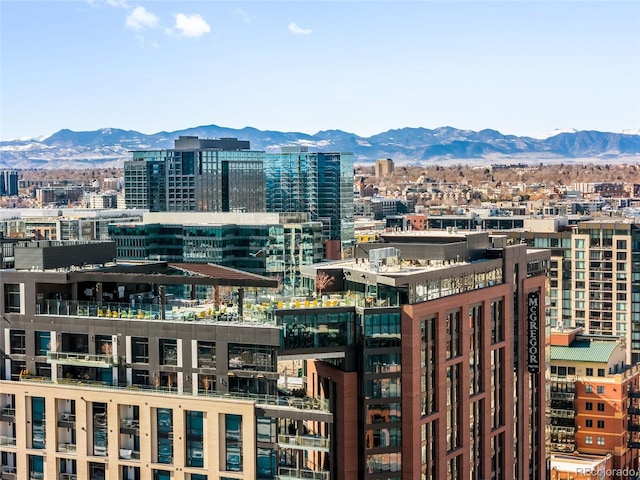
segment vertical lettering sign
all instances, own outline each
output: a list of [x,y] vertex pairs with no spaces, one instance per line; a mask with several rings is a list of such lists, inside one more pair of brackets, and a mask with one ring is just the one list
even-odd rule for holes
[[528,293],[527,310],[528,339],[527,346],[527,357],[528,371],[534,373],[540,373],[540,296],[539,292]]

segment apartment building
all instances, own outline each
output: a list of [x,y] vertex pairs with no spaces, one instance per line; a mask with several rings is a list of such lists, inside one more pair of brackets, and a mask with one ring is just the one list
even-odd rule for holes
[[[329,479],[545,478],[548,458],[545,448],[546,374],[547,354],[544,291],[550,252],[506,243],[506,238],[481,232],[453,233],[382,232],[381,243],[361,245],[356,259],[301,266],[302,288],[294,298],[275,294],[277,281],[215,265],[164,262],[114,263],[115,243],[62,245],[46,243],[15,246],[15,270],[1,272],[0,343],[4,360],[1,367],[0,453],[11,477],[140,479]],[[282,391],[278,361],[305,360],[302,391]]]
[[550,373],[551,407],[549,414],[551,440],[550,449],[554,452],[594,455],[611,458],[611,468],[621,470],[638,469],[638,443],[636,431],[640,429],[637,417],[638,410],[633,400],[639,391],[640,367],[626,364],[625,338],[597,335],[585,335],[583,327],[551,329],[551,350]]
[[[115,244],[38,242],[15,245],[15,269],[2,271],[0,278],[0,349],[3,361],[0,365],[0,447],[3,479],[97,479],[128,480],[151,479],[206,479],[328,478],[332,463],[328,457],[332,417],[326,400],[278,390],[277,354],[281,337],[279,328],[267,319],[260,304],[245,310],[244,293],[248,288],[271,289],[277,281],[218,266],[158,263],[114,264]],[[199,288],[233,290],[228,300],[198,296]]]
[[[312,281],[332,277],[331,287],[324,292],[328,303],[336,302],[339,309],[333,316],[335,335],[354,335],[358,349],[354,361],[347,350],[343,359],[322,359],[323,345],[314,343],[315,326],[328,312],[306,307],[293,311],[277,310],[278,322],[285,330],[285,340],[305,346],[309,360],[307,367],[308,390],[335,398],[335,433],[337,445],[337,478],[439,479],[444,478],[546,478],[545,425],[545,360],[548,350],[538,333],[546,331],[544,312],[545,275],[549,260],[549,251],[528,249],[526,245],[506,246],[505,237],[490,238],[486,232],[392,232],[380,234],[381,244],[358,244],[356,259],[303,268],[303,274]],[[354,315],[355,331],[340,330],[341,315]]]

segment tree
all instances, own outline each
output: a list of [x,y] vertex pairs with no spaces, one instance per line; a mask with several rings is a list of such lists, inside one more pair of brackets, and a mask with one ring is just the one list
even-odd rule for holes
[[335,278],[329,275],[323,271],[319,271],[316,277],[315,285],[319,295],[321,296],[323,290],[331,286],[335,282]]

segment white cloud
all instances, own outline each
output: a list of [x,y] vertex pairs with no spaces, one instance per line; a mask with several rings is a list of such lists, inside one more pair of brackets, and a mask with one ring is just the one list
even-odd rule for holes
[[173,29],[166,31],[170,33],[177,30],[178,36],[185,37],[198,37],[210,32],[211,28],[203,18],[198,14],[187,15],[180,12],[179,14],[175,15],[176,23]]
[[300,27],[292,21],[288,26],[289,31],[297,35],[308,35],[312,33],[312,29],[305,29]]
[[144,7],[138,6],[126,17],[126,26],[131,29],[139,31],[145,28],[151,28],[156,26],[159,21],[158,17],[153,14],[145,9]]

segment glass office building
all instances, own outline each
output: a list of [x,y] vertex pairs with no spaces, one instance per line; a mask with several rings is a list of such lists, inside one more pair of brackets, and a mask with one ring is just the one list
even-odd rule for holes
[[350,153],[332,153],[308,152],[308,147],[283,147],[280,153],[266,154],[265,172],[266,182],[266,196],[267,210],[271,212],[309,212],[313,221],[321,221],[323,225],[323,241],[339,241],[341,249],[351,246],[354,242],[353,212],[354,208],[352,185],[354,155]]
[[174,149],[154,151],[133,151],[133,160],[125,163],[125,201],[127,206],[134,205],[138,208],[146,208],[153,212],[170,211],[245,212],[256,212],[265,211],[265,183],[263,165],[265,152],[249,150],[249,142],[235,139],[201,139],[197,137],[181,136],[175,142]]

